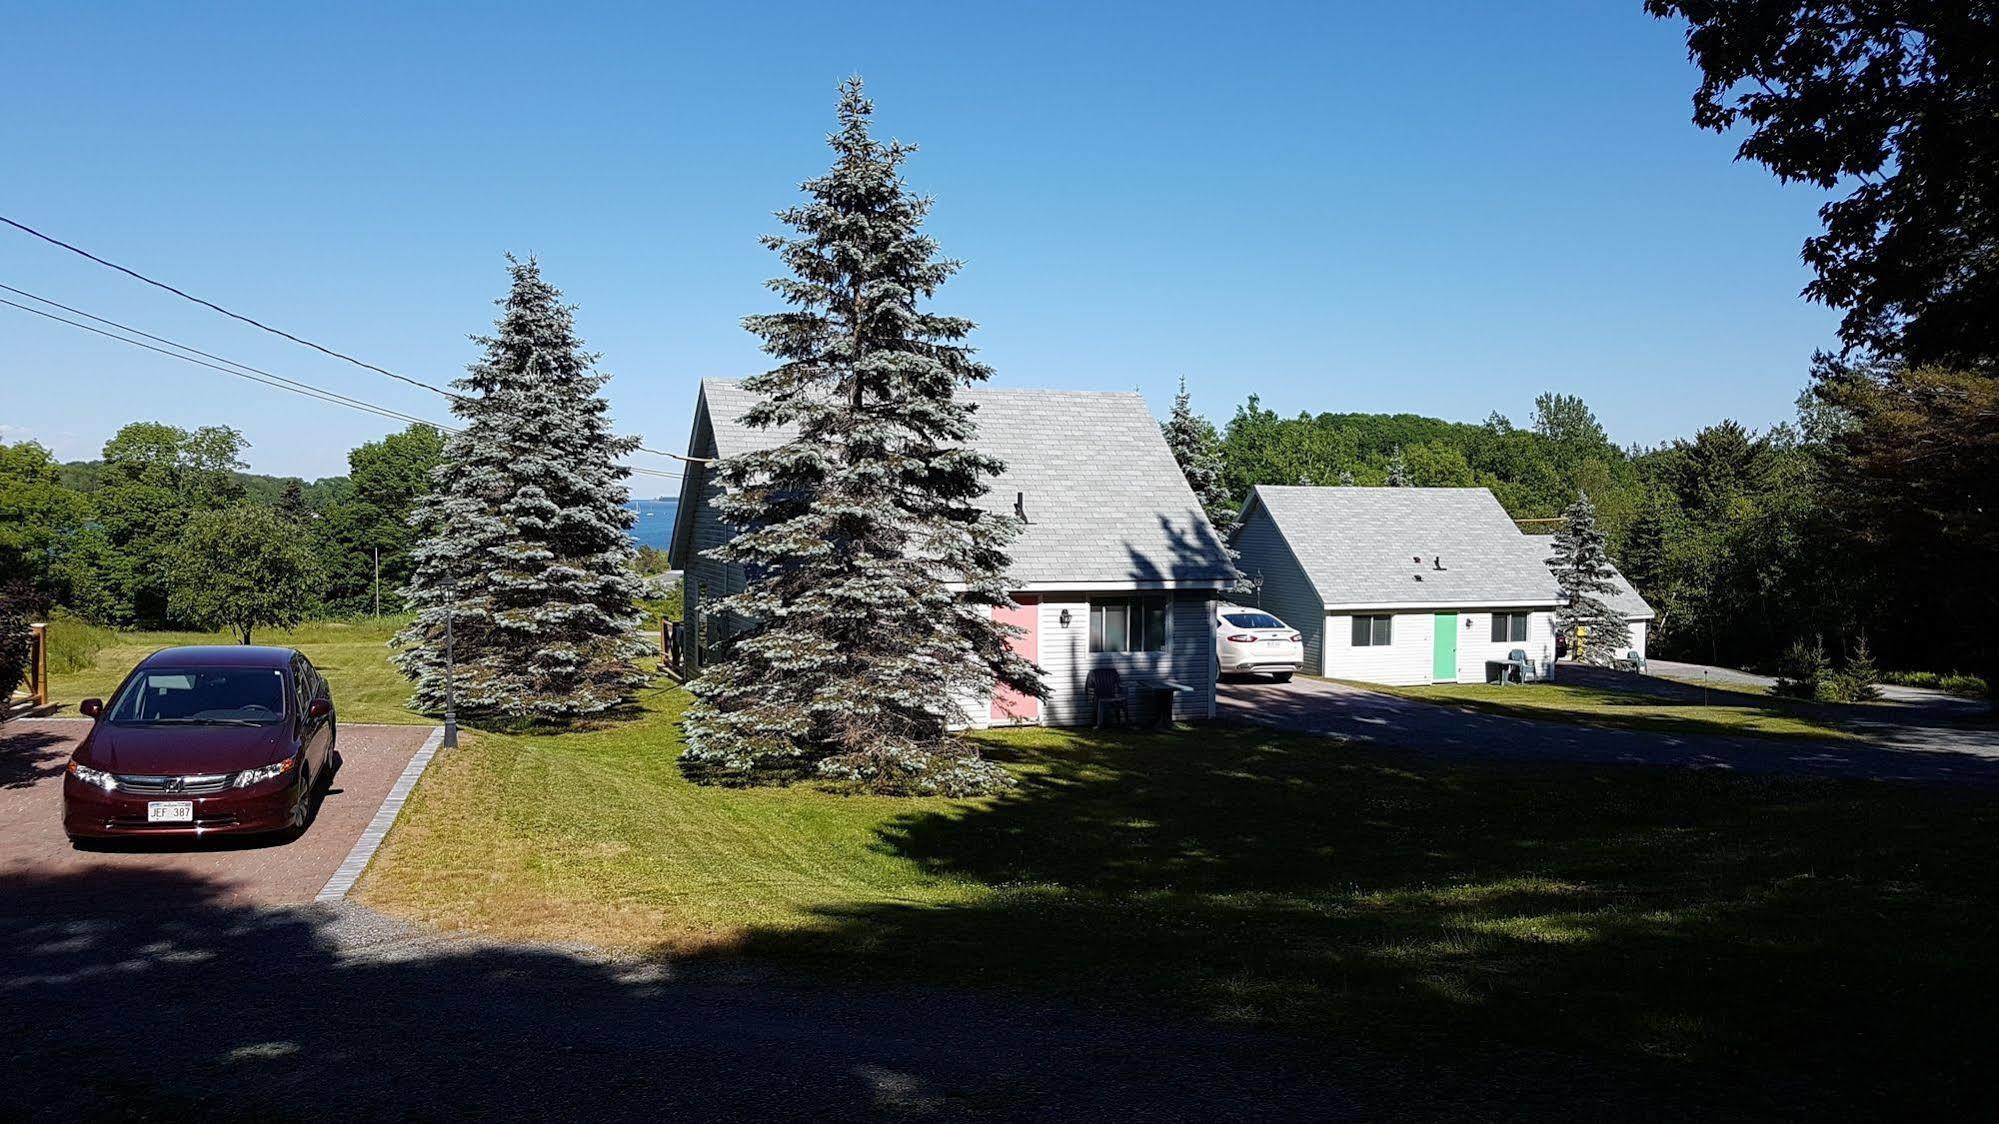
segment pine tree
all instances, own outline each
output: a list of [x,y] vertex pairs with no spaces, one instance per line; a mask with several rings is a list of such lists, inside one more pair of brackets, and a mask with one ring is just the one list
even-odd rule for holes
[[1568,638],[1572,658],[1598,664],[1607,664],[1631,644],[1628,623],[1603,600],[1614,591],[1605,538],[1596,522],[1595,510],[1586,493],[1580,493],[1564,512],[1561,525],[1553,537],[1553,555],[1549,560],[1562,600],[1555,617],[1556,632]]
[[1386,482],[1389,487],[1407,487],[1412,485],[1402,449],[1398,445],[1394,449],[1388,465]]
[[511,287],[493,337],[476,337],[486,354],[458,381],[452,409],[464,426],[449,440],[430,493],[417,504],[411,522],[430,531],[413,552],[416,567],[405,593],[419,615],[396,639],[396,665],[416,683],[412,706],[434,713],[445,699],[445,622],[450,613],[457,671],[456,704],[464,713],[553,720],[606,711],[629,702],[645,679],[633,662],[648,646],[634,639],[639,581],[628,565],[634,555],[622,457],[634,450],[636,439],[614,436],[593,355],[585,351],[559,291],[543,280],[536,262],[510,259]]
[[1210,523],[1225,542],[1232,533],[1239,513],[1222,482],[1222,462],[1220,438],[1212,423],[1193,412],[1185,378],[1182,376],[1169,419],[1160,426],[1167,443]]
[[960,794],[991,790],[1007,783],[1007,775],[947,730],[967,720],[964,700],[984,698],[996,680],[1036,697],[1044,693],[1037,669],[1007,646],[1016,631],[993,620],[993,609],[1011,604],[1004,577],[1015,520],[986,512],[976,503],[1003,464],[969,447],[976,432],[973,411],[955,392],[991,374],[962,342],[975,325],[918,308],[958,269],[920,229],[932,200],[911,194],[899,172],[912,147],[870,136],[872,108],[857,77],[842,83],[832,169],[803,185],[810,201],[778,213],[796,235],[764,238],[793,274],[770,285],[794,309],[743,321],[780,365],[743,383],[761,399],[744,418],[751,426],[795,425],[797,437],[778,448],[731,457],[715,465],[724,517],[741,532],[715,553],[747,570],[748,586],[716,607],[747,622],[692,685],[684,761],[694,776],[737,782],[783,781],[813,774],[883,792]]
[[293,525],[299,527],[306,527],[310,525],[312,514],[304,494],[303,483],[296,478],[287,481],[281,493],[277,507],[280,515]]

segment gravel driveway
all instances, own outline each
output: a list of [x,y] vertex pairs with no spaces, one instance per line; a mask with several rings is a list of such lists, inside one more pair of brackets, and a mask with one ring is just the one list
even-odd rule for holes
[[1862,743],[1750,736],[1690,735],[1632,731],[1502,716],[1383,694],[1329,681],[1302,678],[1280,685],[1264,681],[1224,682],[1219,689],[1219,713],[1228,719],[1447,756],[1480,759],[1622,763],[1729,769],[1756,772],[1916,781],[1999,784],[1999,729],[1900,723],[1888,718],[1867,725]]
[[[13,899],[16,887],[62,879],[78,909],[106,901],[131,904],[175,901],[183,891],[185,877],[196,878],[226,900],[267,906],[310,901],[340,865],[429,731],[428,727],[341,725],[337,745],[342,762],[309,830],[291,843],[223,836],[212,840],[137,840],[110,851],[78,852],[69,845],[60,825],[60,779],[73,748],[89,729],[88,719],[10,721],[0,732],[0,916],[14,913],[30,905]],[[62,903],[36,901],[35,905],[61,907]]]

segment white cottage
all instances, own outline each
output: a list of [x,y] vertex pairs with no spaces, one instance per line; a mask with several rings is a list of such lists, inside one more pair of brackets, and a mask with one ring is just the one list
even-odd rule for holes
[[[1026,630],[1018,649],[1043,669],[1048,700],[996,697],[967,706],[977,724],[1082,724],[1092,719],[1083,684],[1091,669],[1104,665],[1120,670],[1136,718],[1144,718],[1140,684],[1171,681],[1187,689],[1174,695],[1173,715],[1180,720],[1214,716],[1214,602],[1235,578],[1226,551],[1186,483],[1142,397],[1132,394],[981,388],[959,393],[976,408],[977,447],[1007,464],[983,502],[994,512],[1026,519],[1012,548],[1013,595],[1020,607],[1004,618]],[[740,624],[708,606],[745,586],[743,570],[708,553],[732,536],[715,505],[721,487],[710,470],[696,464],[684,475],[670,564],[685,571],[686,616],[709,644]],[[691,458],[717,458],[780,445],[793,435],[785,429],[753,429],[740,421],[756,398],[733,380],[708,379],[701,384],[689,446]]]
[[1559,599],[1552,573],[1492,494],[1484,488],[1318,487],[1260,486],[1251,491],[1235,541],[1240,567],[1257,587],[1256,601],[1304,635],[1305,671],[1330,677],[1394,685],[1483,681],[1490,661],[1503,661],[1514,651],[1525,652],[1535,676],[1547,676],[1554,659],[1553,614]]

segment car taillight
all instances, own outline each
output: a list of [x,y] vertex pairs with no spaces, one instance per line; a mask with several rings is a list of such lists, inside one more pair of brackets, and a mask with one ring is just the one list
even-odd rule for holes
[[1302,634],[1294,632],[1290,635],[1289,640],[1294,643],[1302,641]]
[[1230,642],[1237,643],[1254,643],[1257,639],[1254,635],[1246,634],[1229,635],[1226,639]]

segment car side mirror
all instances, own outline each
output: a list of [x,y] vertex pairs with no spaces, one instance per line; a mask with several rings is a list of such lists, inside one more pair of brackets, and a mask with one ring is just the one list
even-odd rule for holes
[[83,715],[94,719],[100,717],[103,710],[103,703],[101,699],[95,698],[90,698],[82,701],[79,706],[79,712]]
[[311,701],[307,710],[308,717],[315,720],[324,719],[332,714],[332,705],[329,699],[318,698]]

